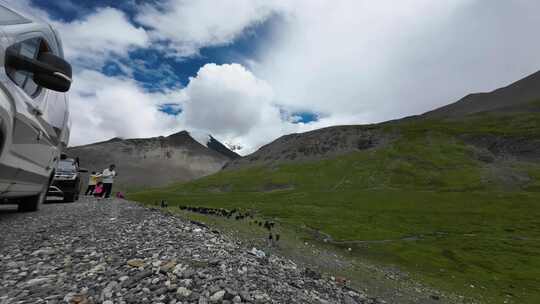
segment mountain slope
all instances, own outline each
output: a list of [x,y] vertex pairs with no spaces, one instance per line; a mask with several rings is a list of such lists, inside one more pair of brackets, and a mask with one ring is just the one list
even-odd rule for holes
[[540,99],[540,71],[507,86],[488,93],[481,93],[471,94],[454,103],[448,105],[423,114],[423,117],[430,118],[459,118],[471,114],[484,112],[505,111],[528,111],[533,110],[528,103],[534,100]]
[[376,148],[382,146],[387,143],[392,139],[392,135],[383,132],[378,128],[374,126],[337,126],[320,129],[300,134],[291,134],[283,136],[272,142],[262,147],[254,153],[245,157],[231,161],[226,167],[227,169],[238,168],[249,165],[266,163],[304,161],[322,159],[352,152]]
[[68,148],[68,155],[80,158],[81,165],[91,171],[100,171],[112,164],[116,164],[118,173],[117,183],[124,187],[143,187],[160,186],[175,182],[187,181],[219,171],[228,161],[239,156],[227,148],[212,137],[208,135],[207,147],[196,140],[186,130],[166,137],[159,137],[143,139],[124,139],[115,138],[108,141],[88,145]]
[[[385,145],[399,137],[400,129],[395,127],[392,132],[384,132],[395,125],[407,122],[426,120],[460,120],[467,119],[467,115],[490,113],[494,115],[511,112],[516,113],[534,113],[540,111],[540,106],[535,101],[540,99],[540,71],[506,87],[498,89],[490,93],[472,94],[456,102],[424,114],[376,125],[357,126],[335,126],[299,134],[292,134],[283,136],[261,148],[252,154],[227,164],[226,168],[240,168],[252,165],[324,159],[353,152],[374,149]],[[491,146],[500,146],[501,149],[512,150],[517,153],[538,149],[538,143],[532,143],[520,140],[506,141],[500,137],[483,136],[475,137],[461,138],[484,148]]]

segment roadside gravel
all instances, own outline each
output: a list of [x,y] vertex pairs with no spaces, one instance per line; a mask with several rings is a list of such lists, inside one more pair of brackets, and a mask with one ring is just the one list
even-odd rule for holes
[[384,303],[325,278],[313,271],[300,268],[291,261],[275,255],[268,257],[259,257],[251,253],[252,248],[246,248],[239,242],[207,228],[158,211],[143,207],[138,204],[122,200],[97,201],[90,198],[83,198],[78,203],[46,205],[37,213],[0,212],[0,304],[25,303],[76,303],[80,304],[99,303],[109,304],[116,303],[345,303]]

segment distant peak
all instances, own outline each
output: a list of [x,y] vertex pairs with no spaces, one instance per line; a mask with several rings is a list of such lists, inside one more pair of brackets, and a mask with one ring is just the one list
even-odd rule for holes
[[174,137],[183,136],[190,135],[188,131],[184,130],[182,131],[180,131],[176,133],[170,135],[167,137]]
[[116,137],[112,138],[106,141],[107,142],[114,142],[123,141],[124,139],[119,137]]

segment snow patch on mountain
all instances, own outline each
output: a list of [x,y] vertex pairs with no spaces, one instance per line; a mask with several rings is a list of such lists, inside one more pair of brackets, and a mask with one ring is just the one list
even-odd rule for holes
[[208,147],[208,145],[210,142],[212,138],[213,137],[209,134],[204,132],[196,131],[188,131],[188,132],[191,137],[202,145],[206,147]]

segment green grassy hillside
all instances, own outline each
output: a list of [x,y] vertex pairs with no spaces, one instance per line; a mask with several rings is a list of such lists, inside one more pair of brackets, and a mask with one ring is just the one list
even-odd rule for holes
[[[526,113],[490,114],[475,115],[458,120],[428,120],[418,119],[388,123],[365,128],[378,128],[395,135],[395,140],[382,146],[325,160],[296,163],[283,163],[225,171],[189,183],[130,194],[130,198],[144,202],[166,199],[172,204],[257,210],[262,216],[274,218],[285,224],[317,230],[332,237],[337,250],[351,247],[351,258],[367,259],[382,265],[396,265],[422,282],[438,288],[482,300],[487,303],[540,303],[540,162],[519,149],[512,149],[513,142],[520,144],[540,139],[540,111]],[[485,142],[482,138],[495,138],[500,151],[492,151],[483,146]]]

